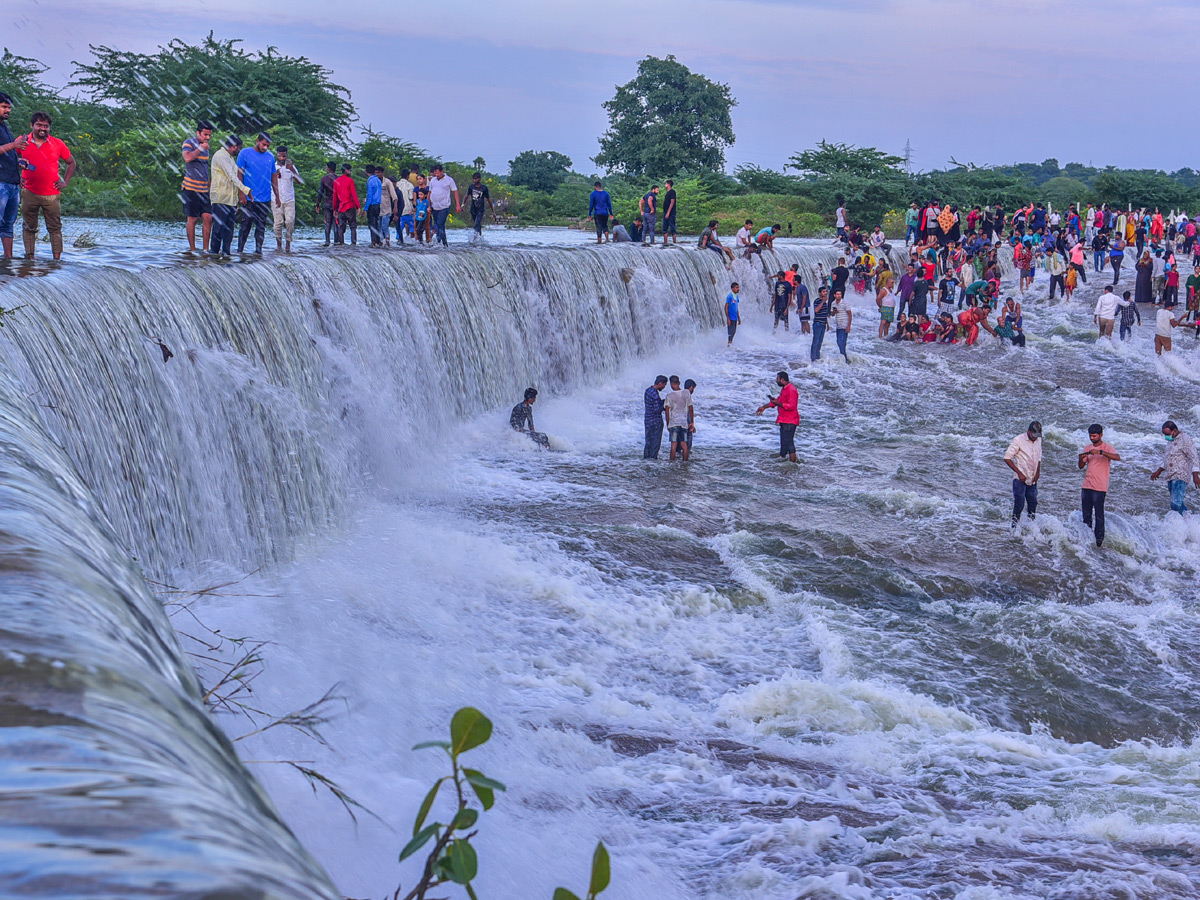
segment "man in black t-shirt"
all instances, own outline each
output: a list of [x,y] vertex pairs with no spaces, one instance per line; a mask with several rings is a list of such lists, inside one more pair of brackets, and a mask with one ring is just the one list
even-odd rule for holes
[[845,257],[840,257],[838,263],[838,265],[832,269],[830,274],[832,279],[831,292],[835,293],[840,291],[844,294],[846,285],[850,274],[848,269],[845,265],[846,261]]
[[532,441],[541,446],[548,448],[548,439],[546,435],[534,430],[532,408],[537,399],[538,391],[531,387],[526,389],[523,401],[514,406],[510,414],[510,427],[515,431],[527,434]]
[[677,244],[676,223],[676,193],[671,179],[664,182],[667,190],[661,201],[661,207],[663,211],[662,230],[664,241],[666,247],[669,235],[672,242]]
[[786,280],[784,271],[779,271],[776,276],[776,280],[773,286],[773,295],[772,306],[774,314],[774,322],[773,331],[777,330],[781,320],[784,325],[785,331],[789,331],[789,310],[792,298],[792,285]]
[[472,181],[466,191],[470,204],[470,211],[476,236],[481,236],[484,202],[490,207],[494,218],[494,206],[491,199],[488,187],[482,183],[480,172],[475,172],[472,177]]

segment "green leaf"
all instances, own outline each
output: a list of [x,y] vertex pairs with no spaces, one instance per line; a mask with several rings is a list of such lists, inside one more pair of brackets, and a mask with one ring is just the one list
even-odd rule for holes
[[443,777],[434,784],[424,799],[421,805],[413,827],[413,834],[416,835],[421,829],[436,797],[445,778]]
[[405,846],[402,850],[399,856],[399,862],[403,860],[414,853],[424,845],[429,839],[435,835],[440,827],[440,823],[432,823],[413,837]]
[[581,900],[575,894],[564,888],[560,887],[555,890],[553,896],[553,900]]
[[449,743],[445,741],[432,740],[419,743],[413,746],[412,751],[434,747],[438,747],[449,751],[451,747]]
[[468,781],[473,785],[488,788],[494,791],[506,791],[506,786],[502,783],[496,780],[490,778],[477,770],[464,768],[463,771]]
[[485,776],[476,770],[470,769],[463,769],[464,774],[482,805],[485,811],[491,809],[494,804],[494,790],[506,790],[504,785]]
[[479,814],[477,810],[470,808],[464,808],[459,811],[454,820],[453,825],[455,829],[462,830],[468,829],[474,825],[478,818]]
[[478,710],[471,707],[464,707],[454,714],[451,723],[451,746],[449,751],[453,757],[483,744],[491,737],[493,726],[491,721]]
[[597,844],[593,857],[592,868],[589,890],[589,897],[593,898],[606,889],[610,882],[610,860],[608,852],[602,841]]
[[448,853],[450,879],[459,884],[468,884],[478,873],[478,862],[476,852],[467,840],[460,839],[451,842]]

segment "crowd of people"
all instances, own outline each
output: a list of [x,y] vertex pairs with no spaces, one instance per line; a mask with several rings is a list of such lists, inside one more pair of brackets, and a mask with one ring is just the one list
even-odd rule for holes
[[[244,253],[253,234],[253,252],[261,255],[269,223],[279,251],[290,252],[296,225],[296,185],[307,183],[284,146],[274,147],[270,134],[261,131],[248,147],[237,133],[229,135],[213,150],[213,125],[202,120],[181,146],[183,173],[180,191],[189,249],[229,257],[236,239],[237,252]],[[357,225],[366,222],[372,247],[389,247],[394,233],[395,243],[447,244],[447,219],[467,206],[476,237],[480,234],[486,211],[496,212],[488,188],[477,171],[460,198],[460,188],[440,164],[425,175],[416,164],[392,176],[382,164],[365,165],[365,195],[360,197],[352,164],[329,161],[319,179],[315,215],[324,224],[325,246],[348,243],[357,245]],[[13,256],[14,227],[18,214],[22,217],[25,258],[35,257],[40,218],[44,221],[54,259],[60,259],[63,250],[61,194],[76,173],[76,163],[65,143],[51,134],[52,118],[42,110],[32,113],[29,133],[14,137],[7,123],[13,108],[12,98],[0,91],[0,235],[6,259]]]
[[[1138,304],[1155,304],[1155,352],[1170,351],[1172,328],[1191,327],[1200,340],[1200,215],[1193,219],[1182,213],[1164,216],[1160,209],[1118,210],[1090,205],[1080,212],[1072,204],[1064,214],[1033,202],[1007,216],[1001,205],[974,207],[964,215],[953,204],[942,205],[936,199],[923,206],[913,201],[906,213],[907,267],[899,276],[891,271],[887,253],[891,248],[878,225],[866,233],[850,223],[844,203],[836,210],[837,239],[848,251],[831,274],[831,288],[848,282],[858,294],[873,292],[880,315],[879,338],[898,341],[975,344],[980,329],[1020,347],[1026,343],[1020,300],[1000,297],[1000,253],[1009,252],[1019,276],[1018,293],[1024,298],[1033,287],[1039,268],[1048,274],[1050,301],[1058,294],[1070,301],[1079,282],[1087,283],[1087,252],[1091,251],[1093,274],[1112,269],[1113,283],[1098,300],[1092,315],[1102,337],[1111,337],[1118,321],[1120,339],[1129,339],[1142,318]],[[1112,288],[1119,284],[1122,265],[1130,249],[1136,255],[1134,289],[1118,296]],[[1182,257],[1191,254],[1195,272],[1186,279],[1181,311],[1178,249]],[[992,311],[998,315],[995,327],[988,321]],[[937,313],[928,308],[936,296]]]
[[[204,121],[197,123],[195,136],[182,143],[185,172],[181,192],[186,216],[189,248],[196,251],[195,225],[201,224],[201,249],[222,256],[230,256],[236,231],[238,253],[244,252],[252,232],[254,237],[254,253],[262,255],[268,218],[272,223],[277,251],[291,252],[296,219],[295,185],[306,183],[283,145],[272,150],[272,139],[265,131],[258,134],[252,146],[245,147],[239,135],[231,134],[210,154],[213,126]],[[452,211],[460,214],[463,207],[458,185],[439,163],[426,175],[415,165],[392,176],[382,164],[365,165],[365,194],[360,197],[353,165],[328,161],[318,183],[315,213],[324,226],[324,246],[346,244],[357,245],[359,222],[367,224],[371,248],[391,247],[393,232],[398,246],[409,240],[427,245],[437,242],[447,247],[447,221]],[[480,235],[485,212],[494,209],[489,190],[477,171],[465,191],[475,235]]]

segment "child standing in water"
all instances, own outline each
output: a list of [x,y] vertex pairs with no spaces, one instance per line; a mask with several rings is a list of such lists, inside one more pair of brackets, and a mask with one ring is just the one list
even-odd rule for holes
[[415,205],[415,237],[418,243],[430,244],[432,237],[430,217],[430,209],[429,192],[427,188],[418,189]]

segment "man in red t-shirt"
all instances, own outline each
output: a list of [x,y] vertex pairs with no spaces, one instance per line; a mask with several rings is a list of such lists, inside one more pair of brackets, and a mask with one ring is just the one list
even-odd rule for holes
[[[21,155],[27,166],[22,170],[23,188],[21,202],[21,213],[23,220],[23,238],[26,258],[34,258],[38,231],[38,215],[40,210],[45,220],[54,259],[60,259],[62,254],[61,214],[60,193],[69,183],[76,170],[76,164],[65,144],[59,139],[50,135],[51,117],[44,112],[38,111],[31,115],[31,133]],[[68,164],[65,174],[60,174],[60,163],[64,159]]]
[[1084,524],[1092,528],[1094,519],[1094,534],[1097,547],[1101,547],[1105,536],[1105,515],[1104,504],[1109,487],[1111,462],[1122,459],[1112,446],[1103,441],[1103,427],[1099,424],[1092,424],[1088,430],[1090,446],[1078,454],[1078,468],[1085,471],[1082,489],[1082,511]]
[[788,458],[792,462],[797,462],[795,443],[795,432],[799,423],[798,406],[798,390],[790,381],[790,375],[785,371],[779,371],[776,377],[776,383],[780,388],[780,394],[757,409],[756,415],[761,415],[767,407],[777,408],[777,424],[780,430],[780,458]]
[[335,243],[340,244],[344,243],[344,234],[348,227],[351,233],[351,244],[356,245],[357,212],[361,206],[352,172],[352,165],[346,162],[342,167],[340,176],[334,180],[333,191],[333,206],[336,219],[336,230]]

